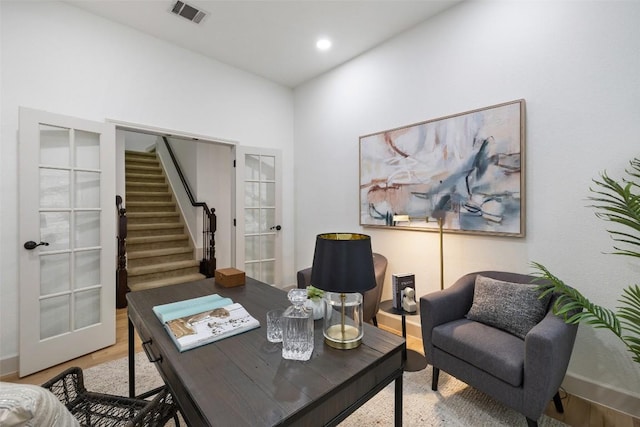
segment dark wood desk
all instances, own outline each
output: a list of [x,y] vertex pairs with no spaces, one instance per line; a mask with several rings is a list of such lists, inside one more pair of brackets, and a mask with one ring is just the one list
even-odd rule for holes
[[[132,362],[134,326],[140,336],[149,359],[155,362],[159,373],[174,395],[184,418],[190,426],[214,426],[336,425],[390,383],[395,381],[395,426],[402,426],[402,383],[404,339],[366,324],[362,346],[352,350],[336,350],[324,344],[321,321],[316,321],[314,350],[311,360],[304,362],[284,360],[281,356],[281,345],[267,342],[265,319],[267,310],[274,308],[286,308],[289,304],[285,292],[247,277],[247,285],[233,288],[219,287],[210,279],[185,284],[127,293],[128,302],[130,359]],[[179,354],[179,352],[152,311],[152,306],[206,295],[217,293],[243,305],[261,324],[260,328]],[[134,386],[135,373],[130,363],[130,391]]]

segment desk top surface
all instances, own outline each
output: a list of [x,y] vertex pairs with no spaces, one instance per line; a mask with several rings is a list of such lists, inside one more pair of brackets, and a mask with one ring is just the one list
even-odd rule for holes
[[[358,398],[376,386],[394,376],[402,369],[402,351],[405,347],[405,339],[366,324],[362,343],[358,348],[350,350],[336,350],[323,343],[322,321],[315,321],[315,340],[312,358],[305,362],[285,360],[281,356],[281,343],[269,343],[266,338],[266,311],[275,308],[285,308],[289,305],[286,292],[247,277],[245,286],[226,288],[219,286],[211,279],[142,291],[127,293],[129,317],[143,341],[151,339],[153,355],[163,357],[156,367],[176,396],[179,404],[192,407],[193,413],[211,425],[273,425],[293,423],[313,419],[315,425],[325,424],[347,408],[352,395]],[[152,311],[153,306],[207,295],[214,293],[228,297],[244,306],[260,323],[261,327],[223,340],[180,353]]]

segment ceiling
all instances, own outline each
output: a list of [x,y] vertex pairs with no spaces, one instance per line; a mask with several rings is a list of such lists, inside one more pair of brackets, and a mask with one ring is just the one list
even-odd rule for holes
[[[293,1],[273,0],[248,1],[244,0],[183,0],[188,4],[209,13],[198,25],[170,12],[176,0],[68,0],[66,2],[98,15],[227,64],[289,87],[294,87],[327,71],[353,58],[459,2],[461,0],[428,0],[416,1],[394,0],[297,0]],[[327,51],[318,51],[314,45],[320,36],[328,37],[334,45]]]

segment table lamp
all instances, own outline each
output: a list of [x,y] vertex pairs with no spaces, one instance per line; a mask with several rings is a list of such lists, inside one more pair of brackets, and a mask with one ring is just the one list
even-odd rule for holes
[[317,235],[310,283],[314,286],[325,291],[324,297],[326,306],[323,331],[326,344],[336,349],[353,349],[360,345],[363,335],[363,309],[362,304],[364,292],[375,287],[375,276],[370,236],[356,233],[326,233]]

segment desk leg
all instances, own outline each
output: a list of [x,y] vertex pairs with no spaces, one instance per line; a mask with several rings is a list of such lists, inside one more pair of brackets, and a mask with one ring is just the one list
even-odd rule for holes
[[132,323],[130,319],[128,319],[128,350],[129,384],[129,395],[131,398],[135,397],[135,355],[134,328]]
[[400,375],[395,381],[395,424],[394,422],[395,427],[402,427],[403,407],[403,375]]

